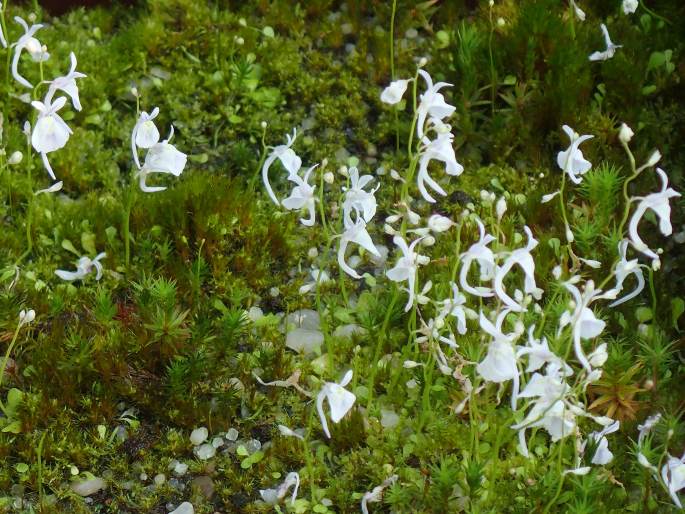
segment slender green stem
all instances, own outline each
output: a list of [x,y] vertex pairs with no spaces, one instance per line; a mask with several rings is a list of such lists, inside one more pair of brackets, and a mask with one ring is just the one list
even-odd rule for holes
[[130,216],[134,199],[134,181],[129,186],[125,199],[125,203],[123,215],[122,230],[124,239],[125,257],[125,267],[128,272],[130,265]]
[[265,140],[267,126],[265,123],[262,127],[261,144],[261,153],[259,162],[254,174],[250,182],[250,189],[254,190],[254,187],[258,180],[262,168],[267,157],[268,150],[266,145]]
[[567,240],[567,244],[570,244],[571,242],[568,237],[568,233],[572,234],[568,220],[566,209],[565,194],[566,177],[566,173],[564,170],[562,173],[562,179],[561,186],[559,192],[560,204],[560,208],[564,224],[565,232],[566,232],[565,236]]
[[41,436],[36,452],[37,452],[37,481],[39,497],[39,502],[41,509],[44,501],[43,484],[43,480],[42,476],[43,466],[42,456],[44,440],[47,433],[48,432],[44,431]]
[[461,219],[457,226],[456,240],[455,247],[455,261],[451,273],[451,282],[456,282],[456,278],[457,272],[460,262],[461,233],[463,226],[465,220]]
[[564,439],[562,438],[558,444],[558,470],[560,477],[557,489],[553,498],[549,502],[544,509],[543,514],[547,514],[555,503],[559,497],[562,491],[565,479],[565,475],[561,469],[563,465],[563,449]]
[[410,129],[410,133],[407,145],[407,152],[411,160],[413,152],[413,143],[414,135],[416,128],[416,124],[418,119],[417,104],[417,91],[418,83],[419,69],[418,67],[412,82],[412,99],[413,113],[414,113]]
[[432,386],[432,381],[434,369],[434,357],[430,354],[428,360],[423,368],[423,376],[424,374],[422,397],[422,405],[417,432],[420,432],[426,423],[426,418],[432,411],[430,401],[430,394]]
[[628,191],[629,184],[636,178],[637,178],[642,170],[636,169],[636,164],[634,156],[627,143],[622,141],[621,143],[628,156],[631,170],[631,175],[623,182],[624,211],[619,228],[619,232],[622,236],[624,228],[629,216],[631,202]]
[[492,3],[489,8],[489,14],[490,30],[488,42],[489,59],[491,79],[491,112],[494,117],[495,109],[495,104],[497,84],[497,79],[496,70],[494,64],[494,60],[492,48],[492,44],[494,33],[494,26],[492,18]]
[[384,341],[387,341],[388,335],[389,324],[392,313],[399,296],[399,289],[395,286],[391,301],[387,309],[380,331],[376,337],[376,345],[371,363],[371,371],[369,379],[367,406],[367,411],[370,407],[372,402],[375,385],[375,380],[378,368],[378,362]]
[[[3,379],[7,371],[7,364],[12,351],[17,341],[19,332],[24,323],[19,322],[17,326],[13,335],[13,337],[8,347],[3,360],[2,365],[0,368],[0,386],[2,385]],[[0,400],[0,408],[7,418],[8,415],[2,400]]]
[[672,22],[664,17],[654,12],[653,10],[649,9],[643,1],[638,2],[642,8],[649,14],[654,17],[660,20],[669,25],[672,25]]
[[[395,21],[397,2],[397,0],[393,0],[390,24],[390,31],[389,42],[390,56],[391,78],[392,82],[396,79],[394,57],[394,43]],[[400,146],[399,123],[399,117],[398,110],[394,108],[395,127],[396,145],[396,150],[399,151]]]
[[657,298],[656,291],[654,283],[654,271],[651,265],[648,269],[648,274],[649,286],[652,302],[652,316],[656,317],[657,313]]

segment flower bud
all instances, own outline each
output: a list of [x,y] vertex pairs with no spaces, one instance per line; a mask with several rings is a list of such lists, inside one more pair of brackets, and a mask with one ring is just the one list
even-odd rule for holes
[[631,128],[624,123],[622,123],[622,124],[619,131],[619,140],[623,143],[627,144],[632,138],[634,134],[634,133]]
[[503,27],[506,25],[506,21],[501,17],[500,16],[497,20],[497,26],[499,27]]
[[262,129],[266,129],[268,125],[266,121],[262,121],[260,125]]
[[241,46],[245,43],[244,38],[237,36],[234,40],[237,45]]
[[645,163],[645,167],[651,167],[658,163],[662,156],[658,150],[655,150],[650,156],[646,164]]
[[428,220],[428,227],[433,231],[437,233],[443,232],[449,230],[454,224],[451,219],[444,216],[437,214],[433,214]]
[[385,233],[389,235],[395,235],[397,232],[393,227],[386,223],[383,228]]
[[569,243],[574,241],[574,236],[572,232],[568,226],[566,228],[566,238]]
[[137,87],[132,87],[130,90],[131,94],[135,97],[138,97],[139,93]]
[[13,152],[9,158],[7,162],[11,165],[15,165],[20,163],[23,159],[23,154],[22,152],[17,150],[17,151]]
[[426,247],[434,245],[436,241],[434,237],[429,235],[429,236],[424,237],[421,241],[422,246],[426,246]]
[[19,324],[22,325],[30,323],[35,320],[35,312],[32,308],[27,311],[22,309],[19,314]]
[[311,259],[315,259],[318,255],[318,249],[315,247],[311,247],[308,251],[308,257]]
[[334,175],[333,173],[329,171],[330,172],[326,172],[323,177],[324,181],[328,184],[333,184],[334,182]]
[[427,64],[428,60],[426,57],[421,57],[418,63],[418,66],[421,68],[425,66]]
[[402,217],[399,215],[391,215],[387,217],[386,218],[386,223],[390,223],[391,224],[396,222]]
[[240,26],[246,27],[247,25],[246,19],[241,17],[238,22]]
[[496,212],[498,221],[500,221],[502,218],[507,209],[507,205],[504,196],[503,196],[497,201],[496,208]]

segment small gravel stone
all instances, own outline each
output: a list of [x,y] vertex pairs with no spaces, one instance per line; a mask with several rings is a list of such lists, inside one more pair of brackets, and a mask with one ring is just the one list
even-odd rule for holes
[[96,477],[95,478],[75,483],[73,483],[71,487],[74,492],[79,495],[85,497],[89,496],[96,493],[107,486],[105,482],[102,478]]

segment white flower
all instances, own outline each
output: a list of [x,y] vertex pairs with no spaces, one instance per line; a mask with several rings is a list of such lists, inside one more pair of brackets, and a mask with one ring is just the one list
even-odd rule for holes
[[614,307],[623,303],[635,297],[643,290],[645,283],[643,273],[637,259],[628,261],[626,257],[627,247],[629,241],[624,239],[619,244],[619,253],[620,259],[616,265],[614,273],[616,280],[616,284],[614,288],[617,294],[622,291],[624,282],[627,277],[634,274],[637,281],[637,285],[633,291],[609,304],[609,307]]
[[290,437],[294,437],[303,441],[305,440],[301,432],[304,432],[304,429],[293,430],[288,427],[284,425],[279,424],[278,427],[279,431],[283,436]]
[[452,115],[456,108],[446,103],[443,95],[437,91],[444,87],[453,85],[445,82],[439,82],[434,85],[431,76],[425,71],[421,69],[417,72],[423,77],[427,84],[426,91],[420,97],[420,102],[417,111],[417,135],[419,140],[423,140],[424,128],[427,116],[440,120]]
[[547,195],[542,195],[542,200],[541,198],[540,203],[545,203],[550,202],[562,191],[554,191],[554,193],[551,193]]
[[535,325],[530,325],[528,332],[528,342],[527,346],[521,346],[516,348],[516,357],[519,358],[524,355],[528,355],[528,365],[525,372],[533,372],[538,370],[544,365],[548,363],[554,363],[562,368],[566,368],[566,372],[571,372],[570,368],[555,354],[549,348],[547,340],[543,335],[542,340],[537,340],[534,335]]
[[137,148],[143,148],[147,149],[159,142],[160,136],[159,132],[153,121],[159,114],[159,108],[155,107],[150,114],[144,111],[140,115],[132,130],[131,139],[132,156],[138,169],[140,165]]
[[172,124],[170,131],[169,137],[162,142],[153,144],[149,149],[142,167],[138,172],[139,180],[139,185],[142,191],[147,192],[157,192],[165,190],[167,187],[147,186],[146,181],[147,176],[151,173],[164,173],[171,174],[177,177],[182,173],[187,161],[187,155],[179,151],[173,145],[168,143],[172,138],[174,134],[174,128]]
[[567,125],[563,125],[562,128],[569,138],[571,142],[570,146],[564,151],[560,151],[557,156],[557,164],[563,170],[575,184],[581,184],[582,178],[578,175],[582,175],[591,169],[592,164],[583,157],[583,152],[579,149],[579,145],[583,142],[594,137],[591,135],[584,135],[580,136],[574,132],[572,128]]
[[613,57],[615,53],[616,49],[622,47],[622,45],[616,45],[611,41],[606,25],[602,23],[601,27],[604,37],[606,46],[606,50],[593,52],[589,57],[589,61],[604,61],[609,59]]
[[605,298],[614,298],[616,293],[612,291],[602,294],[601,290],[594,290],[594,281],[590,280],[586,284],[582,295],[580,291],[570,280],[562,285],[572,294],[574,301],[573,312],[565,311],[560,318],[559,332],[567,325],[571,323],[574,345],[574,350],[578,360],[589,374],[593,368],[582,350],[581,339],[591,339],[600,335],[606,325],[605,322],[596,318],[594,313],[589,307],[590,303],[596,299]]
[[636,250],[646,255],[656,261],[660,260],[658,255],[645,244],[640,237],[637,230],[638,225],[646,211],[649,209],[653,211],[659,219],[659,229],[664,236],[669,236],[672,232],[672,226],[670,220],[671,209],[669,202],[670,198],[680,197],[680,194],[668,186],[668,178],[665,172],[660,168],[655,169],[662,181],[662,188],[660,192],[652,193],[645,197],[636,197],[632,200],[641,200],[638,205],[629,222],[629,235],[631,242]]
[[434,214],[429,217],[427,224],[428,228],[434,232],[439,233],[444,232],[450,229],[454,224],[452,220],[447,217],[438,214]]
[[576,426],[576,416],[583,413],[579,408],[575,408],[566,401],[566,396],[571,390],[564,380],[565,372],[557,365],[552,363],[547,366],[545,375],[534,373],[527,385],[519,395],[519,398],[535,398],[532,408],[522,422],[512,426],[513,430],[519,430],[519,448],[522,454],[527,457],[528,451],[525,436],[525,429],[535,427],[543,427],[552,436],[552,441],[556,441],[571,434]]
[[667,487],[670,495],[673,501],[678,508],[683,509],[682,505],[677,493],[685,487],[685,454],[679,459],[669,455],[668,462],[661,468],[661,476],[664,483]]
[[408,246],[403,237],[396,235],[393,239],[394,244],[402,251],[402,255],[394,267],[386,272],[386,276],[391,280],[395,282],[400,282],[407,281],[409,297],[405,308],[405,312],[412,308],[414,301],[416,276],[419,265],[424,265],[429,262],[429,258],[419,254],[414,251],[415,247],[421,240],[420,238],[415,240]]
[[331,282],[332,280],[329,275],[325,270],[320,270],[316,268],[312,268],[310,274],[313,280],[310,282],[303,285],[299,288],[299,293],[303,295],[308,293],[316,288],[318,284],[323,284]]
[[293,493],[291,499],[291,504],[294,504],[296,499],[300,481],[299,474],[296,472],[291,472],[286,475],[285,481],[276,488],[260,490],[260,494],[262,498],[267,504],[276,505],[287,495],[290,488],[294,486]]
[[331,420],[335,423],[339,422],[352,407],[357,397],[351,392],[343,388],[352,381],[353,371],[349,369],[345,374],[342,380],[338,383],[327,382],[318,394],[316,402],[318,412],[324,432],[329,439],[331,437],[325,415],[323,409],[323,403],[326,398],[329,404]]
[[623,11],[626,15],[634,13],[637,9],[639,5],[639,4],[638,0],[623,0],[622,7]]
[[486,246],[496,239],[495,237],[486,233],[483,223],[479,219],[475,219],[478,225],[480,237],[479,241],[473,244],[466,252],[461,255],[462,265],[460,273],[460,283],[462,290],[479,297],[490,297],[494,295],[492,289],[480,286],[474,287],[470,286],[467,281],[467,276],[473,261],[476,261],[479,265],[481,281],[491,280],[494,276],[496,266],[494,253]]
[[661,412],[651,416],[646,419],[644,424],[639,424],[638,427],[639,434],[638,437],[638,446],[641,446],[644,439],[653,429],[660,420],[662,416]]
[[19,326],[24,326],[22,325],[28,324],[34,321],[36,314],[34,310],[32,309],[26,310],[22,309],[19,314]]
[[594,269],[599,269],[602,265],[600,261],[590,259],[586,259],[578,256],[578,260],[588,266]]
[[46,97],[46,103],[50,102],[55,93],[59,90],[63,91],[71,98],[72,104],[77,111],[81,111],[82,107],[80,103],[78,87],[76,83],[76,79],[85,78],[85,74],[76,71],[77,62],[75,54],[72,52],[70,53],[71,67],[69,72],[66,76],[59,77],[50,82],[49,88]]
[[47,158],[47,153],[53,152],[60,149],[65,146],[72,132],[65,122],[57,113],[66,103],[66,98],[60,97],[54,102],[45,102],[35,101],[31,102],[32,106],[38,110],[39,114],[31,135],[31,139],[32,145],[36,151],[40,153],[45,167],[52,179],[55,180],[56,178]]
[[534,275],[535,265],[534,259],[530,253],[538,244],[538,241],[534,239],[531,230],[525,225],[524,230],[529,238],[526,247],[514,250],[506,259],[502,266],[496,268],[494,279],[494,290],[501,301],[514,312],[525,312],[526,308],[512,299],[504,290],[503,282],[504,278],[514,265],[519,265],[523,271],[525,276],[524,281],[524,289],[525,293],[533,295],[536,299],[540,299],[541,290],[537,288]]
[[466,300],[465,296],[461,293],[459,291],[455,283],[449,282],[452,290],[452,297],[442,301],[442,308],[438,315],[438,319],[443,319],[450,315],[457,319],[457,332],[462,335],[466,333],[466,310],[464,307]]
[[595,446],[595,451],[591,461],[592,464],[597,465],[607,465],[613,458],[613,453],[609,450],[606,435],[619,431],[620,421],[615,421],[609,425],[608,425],[598,432],[593,432],[589,434],[587,440],[581,444],[581,451],[584,451],[587,443],[590,442]]
[[591,471],[591,467],[589,466],[584,466],[586,467],[582,467],[571,469],[566,470],[562,472],[562,475],[572,474],[574,475],[581,476],[586,475]]
[[300,218],[301,223],[306,226],[313,226],[315,222],[315,205],[314,188],[307,183],[312,172],[318,165],[318,164],[309,168],[305,173],[303,179],[296,173],[289,175],[288,180],[296,184],[291,193],[290,197],[284,199],[281,203],[287,210],[298,210],[304,208],[308,210],[309,214],[309,218]]
[[29,27],[25,20],[18,16],[14,16],[14,20],[22,26],[25,32],[14,45],[14,54],[11,67],[11,71],[14,78],[22,85],[28,88],[34,88],[31,83],[18,73],[18,64],[22,50],[26,49],[31,56],[34,62],[46,61],[49,57],[49,53],[45,52],[42,45],[39,40],[33,36],[44,25],[40,24],[35,24]]
[[38,195],[44,193],[52,193],[57,192],[61,190],[63,186],[63,181],[58,181],[52,185],[48,188],[39,190],[34,193],[34,195]]
[[77,263],[77,270],[73,272],[62,270],[56,270],[55,274],[62,279],[66,281],[70,281],[82,280],[90,273],[95,270],[96,272],[96,281],[101,279],[103,271],[103,267],[99,261],[107,256],[105,252],[98,254],[92,261],[87,255],[80,258]]
[[595,350],[588,355],[588,360],[591,366],[596,367],[602,367],[608,358],[607,347],[607,343],[601,343]]
[[656,466],[652,465],[645,456],[642,452],[638,452],[637,457],[638,463],[651,471],[656,474],[657,470]]
[[350,167],[348,173],[350,180],[350,188],[342,187],[345,194],[345,198],[343,202],[343,216],[347,223],[352,223],[351,213],[354,211],[358,217],[362,217],[366,223],[370,222],[376,212],[377,204],[374,194],[378,187],[369,192],[363,190],[374,178],[370,175],[359,175],[359,170],[355,167]]
[[361,510],[363,514],[369,514],[367,504],[373,502],[380,502],[383,490],[396,482],[398,478],[398,475],[393,475],[383,481],[381,485],[374,487],[372,491],[364,493],[361,503]]
[[419,170],[417,176],[417,186],[423,198],[430,203],[435,203],[435,199],[426,191],[425,183],[442,196],[446,196],[446,192],[428,173],[428,165],[431,160],[437,160],[445,163],[445,170],[448,175],[457,176],[463,172],[463,166],[457,162],[454,150],[452,144],[454,137],[450,132],[442,132],[437,134],[437,137],[431,141],[425,136],[422,140],[424,144],[421,157],[419,161]]
[[292,136],[286,134],[287,144],[274,147],[264,163],[262,169],[262,176],[265,187],[270,198],[277,205],[281,204],[275,195],[268,179],[268,171],[277,158],[288,172],[289,176],[297,173],[302,165],[300,157],[290,148],[293,144],[297,136],[297,132],[294,128]]
[[406,92],[407,86],[410,80],[397,80],[390,83],[382,92],[380,96],[381,101],[388,104],[392,105],[396,104],[400,102],[405,92]]
[[493,338],[489,344],[487,355],[476,367],[477,373],[486,381],[497,383],[513,380],[513,388],[511,400],[512,409],[516,409],[519,385],[519,375],[513,342],[517,334],[502,334],[502,323],[511,310],[505,308],[498,316],[494,326],[481,311],[479,319],[481,328]]
[[344,233],[342,234],[337,255],[339,267],[355,279],[360,279],[361,277],[357,272],[346,263],[345,258],[345,254],[347,246],[350,242],[356,243],[377,257],[381,256],[374,244],[366,228],[366,223],[362,218],[358,218],[354,224],[346,224]]
[[573,9],[576,16],[579,20],[584,21],[585,21],[586,15],[584,11],[578,6],[574,0],[570,0],[570,4]]

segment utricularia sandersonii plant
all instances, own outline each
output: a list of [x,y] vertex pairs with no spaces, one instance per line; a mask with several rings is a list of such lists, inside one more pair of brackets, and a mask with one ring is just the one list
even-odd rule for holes
[[[331,203],[325,199],[324,165],[319,168],[320,180],[311,181],[316,165],[301,172],[302,159],[292,150],[296,132],[268,154],[262,169],[263,184],[273,203],[288,210],[308,212],[300,221],[305,227],[315,226],[317,207],[329,247],[333,239],[339,239],[338,261],[341,272],[357,280],[363,277],[345,260],[348,243],[355,243],[386,269],[387,280],[408,295],[404,310],[411,313],[408,327],[415,341],[427,349],[439,371],[460,381],[467,398],[454,411],[461,412],[489,384],[495,384],[500,393],[510,385],[511,430],[517,433],[521,455],[532,458],[528,443],[529,433],[542,429],[553,443],[562,445],[567,438],[575,439],[573,466],[559,470],[560,476],[589,474],[593,466],[606,466],[613,460],[610,437],[619,430],[621,421],[591,412],[586,399],[588,388],[600,382],[608,356],[606,343],[599,342],[607,324],[593,310],[600,303],[612,309],[641,294],[645,283],[640,254],[651,259],[651,269],[659,269],[659,251],[650,249],[638,234],[638,226],[648,209],[656,214],[662,235],[671,235],[669,200],[681,195],[669,187],[667,176],[659,167],[653,172],[663,185],[660,191],[643,197],[625,197],[616,256],[610,266],[578,255],[571,221],[567,218],[568,182],[578,187],[593,168],[580,147],[595,136],[580,135],[567,125],[562,126],[570,145],[556,156],[562,187],[542,200],[546,202],[558,196],[567,252],[554,267],[551,279],[556,282],[555,298],[565,298],[565,307],[556,313],[556,331],[547,333],[552,314],[546,299],[549,294],[537,285],[536,254],[538,244],[533,227],[524,225],[510,236],[501,231],[508,209],[506,200],[487,193],[482,198],[495,207],[495,217],[490,219],[465,210],[457,222],[437,213],[424,220],[420,204],[410,196],[412,183],[427,206],[438,204],[434,195],[447,196],[445,187],[429,173],[435,162],[441,165],[448,176],[459,176],[465,169],[456,159],[449,118],[455,111],[440,91],[450,84],[435,81],[422,67],[413,79],[396,80],[381,92],[381,101],[397,107],[412,83],[415,109],[407,151],[408,165],[406,173],[393,171],[389,176],[401,186],[397,213],[387,217],[382,231],[392,236],[399,257],[385,265],[371,236],[378,203],[374,193],[386,187],[370,175],[361,175],[356,167],[342,169],[347,182],[337,195],[343,210],[338,234],[333,232],[333,216],[324,214]],[[432,280],[420,281],[421,270],[434,260],[428,249],[455,225],[460,234],[473,234],[476,240],[456,258],[451,281],[439,288]],[[324,400],[329,400],[332,420],[337,423],[355,406],[355,395],[344,388],[353,378],[350,370],[340,383],[325,382],[317,398],[317,409],[325,435],[331,437],[323,407]],[[656,151],[638,168],[628,143],[633,132],[624,124],[619,137],[633,168],[626,184],[645,171],[654,169],[661,156]],[[278,200],[269,178],[270,167],[279,160],[294,188],[287,199]],[[479,329],[484,351],[475,363],[460,353],[460,336]],[[681,461],[670,456],[660,480],[672,495],[680,488]],[[609,40],[604,26],[608,50],[593,60],[609,59],[618,47]],[[605,271],[595,282],[583,269]],[[460,370],[472,364],[475,376],[466,379]],[[447,289],[450,295],[431,298],[430,293]],[[364,497],[363,510],[377,495],[371,493]],[[417,99],[419,76],[427,86]],[[414,361],[407,361],[407,369],[419,365]],[[374,385],[373,371],[369,384]]]

